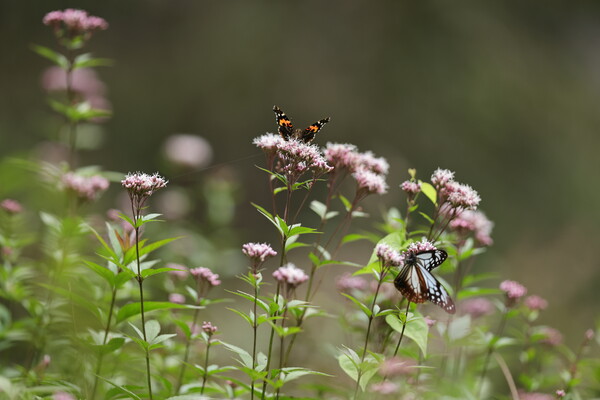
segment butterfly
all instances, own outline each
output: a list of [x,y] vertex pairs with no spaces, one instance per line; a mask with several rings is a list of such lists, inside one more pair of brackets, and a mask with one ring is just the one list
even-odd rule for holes
[[431,273],[432,270],[442,264],[447,258],[447,253],[443,250],[430,250],[417,253],[408,252],[405,257],[405,262],[404,266],[393,282],[395,286],[410,302],[418,303],[422,303],[428,300],[444,309],[447,313],[454,314],[456,309],[453,301],[445,289],[441,284]]
[[294,129],[290,119],[278,106],[274,106],[273,110],[276,115],[276,120],[281,137],[286,140],[296,139],[305,143],[311,143],[315,137],[315,136],[326,123],[330,121],[330,117],[317,121],[304,130],[300,129]]

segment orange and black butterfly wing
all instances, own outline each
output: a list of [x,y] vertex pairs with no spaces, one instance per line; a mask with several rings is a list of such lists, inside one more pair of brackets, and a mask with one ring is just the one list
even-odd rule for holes
[[316,133],[318,133],[325,124],[330,121],[330,117],[323,119],[314,123],[304,130],[301,135],[300,138],[303,142],[308,143],[312,142],[312,140],[314,140]]
[[275,106],[272,108],[276,115],[276,122],[278,126],[278,130],[280,135],[283,139],[288,140],[294,137],[294,129],[290,119],[279,107]]

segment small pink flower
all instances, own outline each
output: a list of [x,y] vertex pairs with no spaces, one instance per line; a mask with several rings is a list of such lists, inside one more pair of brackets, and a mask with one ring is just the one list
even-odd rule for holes
[[521,391],[519,391],[519,399],[522,400],[552,400],[555,398],[551,395],[537,392],[532,392],[528,393]]
[[479,297],[466,300],[461,304],[461,308],[464,314],[468,314],[473,318],[479,318],[479,317],[491,314],[494,312],[494,307],[491,301],[483,297]]
[[188,277],[189,273],[189,272],[188,268],[182,265],[174,263],[170,263],[165,266],[168,268],[174,268],[175,270],[168,271],[168,274],[174,278],[180,280],[184,280]]
[[384,243],[381,243],[376,246],[375,251],[379,259],[382,263],[384,267],[399,266],[403,264],[404,258],[398,251],[394,249],[390,246]]
[[404,375],[409,375],[415,371],[417,364],[413,359],[407,358],[402,358],[396,356],[383,361],[379,368],[379,371],[382,376],[392,377]]
[[566,394],[565,390],[561,389],[560,389],[556,391],[556,395],[558,398],[562,398],[566,396]]
[[203,321],[203,323],[201,327],[202,329],[209,337],[215,334],[215,331],[216,333],[218,329],[217,326],[212,325],[212,323],[211,322]]
[[493,241],[490,235],[494,225],[485,215],[485,214],[480,211],[465,210],[465,211],[459,213],[457,217],[450,222],[450,228],[460,234],[465,236],[469,233],[473,233],[476,239],[481,245],[486,246],[493,244]]
[[293,289],[300,285],[308,280],[308,275],[302,270],[298,268],[292,263],[289,263],[284,266],[280,267],[273,272],[273,277],[280,283],[287,285],[287,287]]
[[422,241],[418,242],[413,242],[404,253],[410,253],[417,254],[422,252],[436,250],[436,247],[430,242],[427,239],[423,238]]
[[544,327],[541,329],[541,333],[545,335],[545,338],[541,339],[540,342],[551,346],[556,346],[560,345],[563,341],[563,335],[556,329],[549,327]]
[[253,144],[260,148],[264,151],[268,153],[275,153],[283,143],[285,140],[281,136],[270,133],[266,134],[258,137],[253,140]]
[[[452,182],[450,187],[449,183],[445,188],[447,191],[447,201],[455,208],[463,210],[475,210],[480,203],[481,199],[477,192],[469,185]],[[451,188],[451,190],[447,189]]]
[[363,278],[358,276],[354,276],[350,273],[347,272],[342,275],[336,280],[336,286],[338,290],[343,293],[348,293],[357,290],[365,290],[367,287],[367,281]]
[[61,392],[55,392],[53,395],[52,399],[55,400],[76,400],[76,398],[72,395],[66,392],[65,392],[59,391]]
[[148,197],[152,195],[156,191],[167,186],[168,181],[162,177],[157,173],[150,175],[144,173],[138,172],[136,173],[128,173],[121,182],[122,186],[126,189],[134,207],[137,213],[141,212],[143,206]]
[[221,284],[218,274],[214,274],[210,269],[203,267],[199,267],[188,270],[190,273],[199,284],[203,283],[207,283],[211,287],[217,286]]
[[438,168],[434,172],[431,177],[431,181],[434,187],[439,190],[441,188],[445,187],[447,183],[454,180],[454,172],[447,169]]
[[433,327],[437,322],[437,320],[433,319],[428,316],[425,316],[424,319],[426,323],[429,328]]
[[19,202],[15,200],[11,199],[6,199],[1,202],[0,203],[0,208],[6,212],[6,213],[14,215],[22,212],[23,208]]
[[242,245],[242,252],[248,257],[254,261],[262,263],[269,258],[277,255],[277,252],[273,250],[269,244],[265,243],[254,243],[250,242]]
[[505,280],[500,284],[499,288],[506,293],[507,298],[515,302],[527,294],[527,289],[522,285],[517,282],[509,280]]
[[588,340],[588,341],[593,339],[595,335],[595,333],[593,329],[588,329],[587,331],[586,329],[585,336],[586,340]]
[[389,168],[389,164],[385,158],[381,157],[375,157],[373,153],[369,151],[362,153],[358,153],[355,160],[355,164],[353,168],[354,171],[363,170],[367,170],[379,175],[387,175]]
[[420,183],[415,181],[408,180],[403,182],[400,186],[402,190],[408,194],[409,196],[413,196],[417,194],[421,191],[421,185]]
[[337,170],[345,169],[350,170],[354,169],[359,155],[357,147],[354,145],[350,144],[332,143],[328,142],[324,150],[324,155],[328,163],[334,167]]
[[167,159],[174,164],[182,167],[195,169],[199,168],[203,168],[209,165],[213,157],[213,151],[209,142],[202,137],[190,134],[176,134],[169,137],[165,143],[164,147],[164,151]]
[[102,18],[95,16],[90,16],[85,10],[70,9],[66,9],[63,11],[54,11],[47,13],[43,19],[43,24],[53,27],[58,37],[62,37],[66,34],[71,37],[82,35],[88,35],[95,30],[104,30],[108,29],[108,23]]
[[546,309],[548,305],[547,301],[541,297],[536,295],[532,295],[525,298],[524,303],[526,307],[533,311]]
[[366,169],[360,169],[351,175],[355,178],[358,187],[356,191],[364,196],[370,194],[377,194],[381,195],[387,193],[388,186],[383,175],[376,173]]
[[67,172],[61,179],[63,185],[65,189],[72,192],[82,201],[93,201],[98,197],[100,193],[108,189],[109,185],[109,181],[105,178],[99,175],[87,176],[78,175],[72,172]]
[[397,384],[390,381],[384,381],[371,385],[370,390],[373,392],[378,393],[383,395],[387,395],[395,393],[398,391],[399,387]]
[[170,294],[169,295],[169,302],[177,304],[185,304],[186,301],[185,296],[182,295],[178,293],[172,293]]

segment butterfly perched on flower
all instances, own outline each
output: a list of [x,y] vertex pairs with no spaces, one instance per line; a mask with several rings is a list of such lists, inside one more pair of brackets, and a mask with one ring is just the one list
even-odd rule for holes
[[410,302],[419,303],[429,301],[439,306],[449,313],[454,314],[456,309],[453,301],[443,286],[431,273],[432,270],[442,264],[447,258],[447,254],[444,250],[434,249],[436,250],[416,251],[407,251],[404,256],[404,266],[393,282],[395,286]]
[[279,133],[284,140],[296,139],[305,143],[309,143],[314,140],[315,136],[326,123],[330,121],[329,117],[318,121],[303,130],[301,129],[294,128],[289,117],[278,107],[274,106],[273,110],[276,115],[276,120],[278,127]]

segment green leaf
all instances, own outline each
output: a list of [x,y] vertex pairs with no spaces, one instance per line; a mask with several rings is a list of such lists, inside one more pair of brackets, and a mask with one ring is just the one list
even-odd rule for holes
[[429,222],[429,224],[433,225],[435,221],[425,213],[423,212],[419,212],[419,216],[420,215]]
[[254,318],[251,316],[245,313],[233,308],[226,308],[229,310],[237,314],[243,318],[251,327],[254,326]]
[[97,349],[98,349],[101,354],[107,354],[115,351],[122,347],[125,342],[125,338],[119,337],[115,338],[112,338],[109,342],[104,345],[98,345],[93,347]]
[[177,268],[163,267],[165,268],[149,269],[145,269],[141,271],[142,278],[146,278],[150,276],[175,270],[179,270]]
[[[141,313],[141,302],[136,302],[127,304],[121,308],[117,314],[117,323],[123,322],[125,320]],[[144,301],[144,311],[147,312],[164,309],[173,309],[198,308],[185,305],[178,304],[167,302]]]
[[39,55],[53,62],[60,67],[66,71],[69,67],[69,62],[67,58],[63,55],[47,47],[38,45],[32,44],[31,49]]
[[338,197],[343,204],[346,211],[350,211],[351,207],[352,209],[352,204],[347,198],[342,195],[338,195]]
[[113,386],[118,392],[119,393],[124,394],[129,396],[129,398],[137,400],[142,400],[141,398],[134,393],[122,386],[120,386],[102,377],[103,376],[96,375],[98,378]]
[[347,234],[342,240],[342,244],[344,244],[360,240],[369,240],[369,237],[365,235],[361,234]]
[[298,224],[294,224],[296,225],[292,225],[287,233],[288,238],[289,237],[310,233],[318,233],[315,229],[307,227],[303,227]]
[[177,237],[173,238],[169,238],[154,242],[144,246],[139,249],[140,257],[153,251],[173,241],[180,239],[182,237]]
[[235,353],[240,357],[240,361],[242,365],[246,367],[251,369],[253,366],[253,361],[252,357],[249,353],[242,349],[236,346],[223,342],[221,342],[224,347]]
[[83,260],[85,265],[99,276],[105,280],[106,280],[110,287],[113,287],[115,283],[115,275],[112,271],[105,267],[99,265],[95,263]]
[[313,200],[310,204],[310,209],[316,213],[322,220],[326,220],[327,207],[325,204],[320,202],[316,200]]
[[350,295],[345,293],[341,293],[343,296],[349,299],[355,304],[369,317],[372,315],[371,312],[371,310],[365,305],[357,299]]
[[158,321],[154,320],[150,320],[145,323],[146,337],[146,339],[148,343],[152,343],[155,338],[157,337],[160,332],[160,324]]
[[429,183],[420,181],[421,185],[421,191],[433,204],[437,206],[437,192],[435,188]]
[[471,318],[469,314],[453,319],[450,323],[448,329],[448,336],[451,341],[455,341],[463,338],[469,335],[471,328]]
[[[423,317],[410,317],[410,314],[404,330],[404,335],[414,341],[418,346],[425,357],[427,354],[428,330],[428,326]],[[403,325],[401,318],[396,314],[388,314],[385,319],[389,326],[397,332],[402,333]]]
[[91,53],[86,53],[75,57],[73,65],[73,70],[80,68],[91,68],[101,66],[110,66],[114,65],[114,61],[110,59],[104,58],[94,58]]

